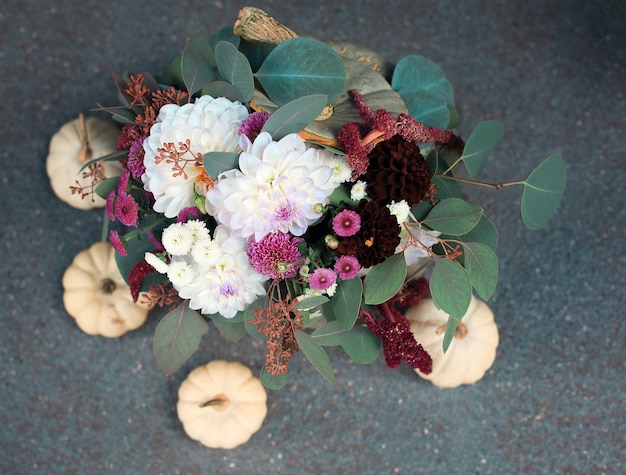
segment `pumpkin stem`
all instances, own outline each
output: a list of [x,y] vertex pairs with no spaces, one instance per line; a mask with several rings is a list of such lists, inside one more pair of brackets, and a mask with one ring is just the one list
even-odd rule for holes
[[[455,337],[453,338],[463,339],[467,336],[468,332],[467,326],[461,322],[459,322],[453,336]],[[436,335],[440,335],[445,332],[445,329],[447,324],[443,324],[436,329]]]
[[214,407],[217,411],[221,412],[227,409],[230,404],[230,401],[227,396],[222,393],[220,393],[210,400],[199,405],[200,408],[209,407]]
[[102,280],[100,285],[101,291],[105,294],[109,295],[113,293],[113,292],[116,288],[116,283],[112,280],[108,278],[106,278]]
[[78,159],[80,162],[84,162],[90,159],[92,154],[92,151],[87,131],[86,122],[84,114],[80,113],[79,116],[81,147],[78,153]]

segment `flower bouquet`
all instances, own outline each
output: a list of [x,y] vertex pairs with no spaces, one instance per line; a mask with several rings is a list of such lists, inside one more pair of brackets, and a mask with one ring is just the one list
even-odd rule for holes
[[[357,363],[372,363],[382,348],[387,365],[394,368],[404,361],[426,376],[432,369],[432,358],[415,337],[405,311],[428,297],[448,317],[441,329],[443,350],[447,350],[475,294],[485,301],[493,295],[498,278],[497,231],[481,207],[465,201],[460,185],[471,184],[493,188],[515,185],[522,186],[521,217],[529,229],[542,228],[558,206],[565,186],[565,164],[559,154],[550,155],[522,181],[492,184],[476,179],[504,131],[500,121],[480,122],[465,141],[453,132],[459,120],[451,85],[436,63],[413,54],[392,65],[375,52],[349,44],[328,43],[298,35],[256,8],[244,8],[234,23],[209,38],[194,34],[163,74],[156,76],[146,73],[112,74],[121,104],[98,106],[122,126],[114,152],[85,161],[81,168],[90,188],[75,186],[73,191],[90,200],[90,189],[106,202],[106,235],[116,250],[116,263],[135,301],[168,308],[154,335],[154,352],[165,374],[175,372],[198,347],[203,334],[213,325],[230,341],[247,336],[266,342],[266,356],[260,379],[265,386],[276,390],[286,383],[291,357],[299,350],[329,383],[337,384],[326,346],[336,346]],[[110,161],[121,165],[119,176],[105,176],[102,166]]]

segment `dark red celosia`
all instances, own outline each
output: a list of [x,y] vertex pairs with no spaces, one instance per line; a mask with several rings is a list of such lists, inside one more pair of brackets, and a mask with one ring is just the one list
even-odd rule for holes
[[141,286],[144,279],[155,271],[155,270],[149,263],[142,259],[133,267],[129,274],[128,278],[131,295],[134,302],[137,302],[141,290]]
[[385,358],[387,365],[392,368],[398,367],[403,360],[413,368],[418,369],[425,374],[430,374],[432,370],[432,360],[429,354],[424,349],[421,344],[417,343],[410,328],[410,323],[408,319],[401,315],[393,321],[386,318],[378,319],[368,312],[365,316],[365,322],[370,330],[381,339]]
[[416,144],[405,140],[398,135],[394,135],[391,139],[380,142],[369,155],[369,165],[363,177],[367,184],[366,193],[374,200],[387,204],[393,201],[398,202],[405,199],[409,206],[420,202],[429,194],[431,187],[430,171],[425,160]]
[[121,134],[118,140],[116,148],[118,150],[129,150],[133,143],[142,136],[142,131],[140,127],[136,125],[132,124],[125,124],[122,128]]

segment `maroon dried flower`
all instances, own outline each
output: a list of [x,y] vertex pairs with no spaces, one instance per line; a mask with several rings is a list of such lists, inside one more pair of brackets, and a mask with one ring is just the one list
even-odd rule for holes
[[367,182],[366,193],[374,200],[386,204],[391,202],[405,200],[410,205],[418,203],[424,199],[430,191],[431,187],[430,173],[427,164],[418,147],[415,143],[408,141],[397,135],[390,139],[380,142],[369,155],[369,166],[363,178]]
[[384,261],[393,254],[400,242],[400,229],[396,217],[392,215],[387,207],[374,201],[361,200],[356,210],[361,217],[361,226],[359,231],[351,236],[340,238],[335,254],[336,256],[349,255],[355,256],[363,267],[370,267]]
[[142,135],[142,131],[140,127],[136,125],[132,124],[125,124],[122,128],[121,134],[118,141],[116,148],[118,150],[129,150],[132,144]]
[[155,270],[149,263],[142,259],[141,261],[137,262],[130,272],[128,278],[131,295],[134,302],[137,302],[141,289],[141,285],[144,279],[149,275],[155,271]]

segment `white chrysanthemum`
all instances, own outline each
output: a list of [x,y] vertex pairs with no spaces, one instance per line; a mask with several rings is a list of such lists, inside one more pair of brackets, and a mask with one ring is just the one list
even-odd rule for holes
[[323,163],[329,151],[307,146],[302,138],[295,134],[288,135],[276,143],[268,133],[261,132],[252,144],[244,135],[240,143],[243,150],[239,159],[239,170],[233,170],[222,175],[215,187],[207,193],[207,210],[232,231],[232,235],[246,238],[253,235],[257,241],[270,232],[288,232],[296,236],[303,235],[307,227],[321,217],[319,204],[328,205],[328,197],[338,184],[332,178],[331,168]]
[[194,242],[194,234],[191,228],[186,225],[186,223],[174,223],[163,230],[162,237],[162,244],[167,252],[172,255],[185,255],[189,253]]
[[[201,263],[194,257],[196,246],[189,256],[173,256],[171,266],[176,262],[181,262],[193,269],[194,279],[182,285],[172,282],[181,298],[188,299],[190,308],[200,311],[204,314],[213,314],[218,313],[227,318],[233,318],[238,311],[242,311],[260,296],[265,294],[264,284],[267,278],[259,274],[250,267],[247,256],[245,239],[229,236],[229,232],[222,226],[218,226],[215,230],[212,241],[220,248],[211,257],[218,257]],[[199,247],[204,245],[204,241],[200,240],[196,243]]]
[[145,153],[144,162],[146,170],[142,178],[146,190],[152,192],[156,200],[154,210],[171,218],[176,217],[181,210],[194,204],[194,185],[198,193],[205,194],[205,185],[208,179],[202,165],[202,155],[211,151],[229,152],[238,152],[238,129],[248,114],[246,107],[238,102],[232,102],[225,98],[216,98],[206,95],[200,97],[193,103],[183,105],[169,104],[162,107],[148,137],[143,144]]
[[171,281],[173,286],[177,288],[186,286],[192,282],[194,278],[194,272],[191,266],[184,261],[177,260],[179,261],[173,261],[168,265],[167,276],[170,281]]
[[152,266],[156,271],[162,274],[167,274],[169,265],[156,255],[147,251],[144,256],[146,262]]
[[439,241],[436,238],[442,233],[432,230],[425,230],[416,223],[409,227],[409,231],[403,226],[400,235],[401,241],[396,249],[396,253],[404,251],[405,258],[407,266],[417,265],[423,259],[429,256],[429,249]]
[[209,239],[202,239],[195,243],[191,251],[191,255],[197,264],[205,267],[214,266],[220,259],[222,255],[222,252],[219,245],[213,239],[207,238]]
[[331,153],[328,159],[325,160],[325,164],[331,168],[332,172],[332,179],[338,184],[344,183],[350,180],[352,176],[353,171],[348,163],[346,158],[341,156],[337,155]]
[[350,196],[352,200],[357,201],[361,200],[367,196],[366,191],[366,182],[362,181],[363,180],[359,180],[355,182],[350,191]]
[[396,217],[399,225],[401,225],[408,220],[410,212],[410,207],[404,199],[399,202],[392,201],[387,207],[392,215]]

